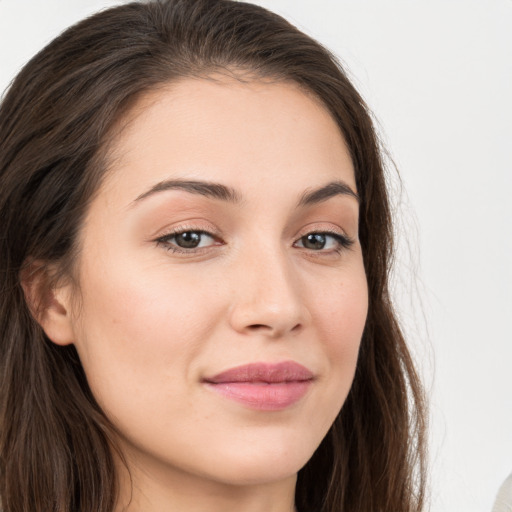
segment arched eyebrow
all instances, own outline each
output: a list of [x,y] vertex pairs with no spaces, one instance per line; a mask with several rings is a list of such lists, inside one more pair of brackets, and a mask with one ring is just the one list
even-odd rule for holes
[[174,179],[172,180],[166,180],[158,183],[142,194],[135,199],[132,204],[134,204],[156,193],[169,190],[183,190],[193,194],[196,194],[233,203],[239,203],[242,199],[236,190],[223,184],[197,180],[188,180]]
[[309,190],[304,193],[301,197],[298,204],[299,207],[307,206],[319,203],[338,195],[346,195],[355,198],[359,203],[360,199],[357,193],[346,183],[342,181],[333,181],[317,189]]
[[[189,180],[173,179],[163,181],[158,183],[145,192],[140,195],[133,201],[132,206],[146,198],[157,193],[169,190],[183,190],[190,193],[233,203],[240,203],[242,198],[238,191],[231,187],[219,183],[197,180]],[[342,181],[333,181],[316,189],[308,190],[303,193],[298,202],[298,207],[302,207],[320,203],[338,195],[346,195],[355,198],[359,203],[359,196],[349,185]]]

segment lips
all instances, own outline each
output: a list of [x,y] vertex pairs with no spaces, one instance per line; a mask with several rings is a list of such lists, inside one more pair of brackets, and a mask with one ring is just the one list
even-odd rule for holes
[[254,409],[272,411],[284,409],[298,402],[307,392],[314,379],[314,374],[304,366],[292,361],[286,361],[277,364],[255,363],[233,368],[213,376],[203,379],[203,383],[209,388],[227,398]]

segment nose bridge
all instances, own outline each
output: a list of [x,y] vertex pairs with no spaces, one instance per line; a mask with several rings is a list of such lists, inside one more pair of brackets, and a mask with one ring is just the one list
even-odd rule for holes
[[241,256],[237,264],[238,268],[237,285],[232,304],[231,321],[234,328],[239,331],[266,333],[275,336],[281,335],[303,326],[306,319],[306,310],[300,290],[300,283],[294,269],[293,262],[283,249],[268,243],[259,245],[259,250]]

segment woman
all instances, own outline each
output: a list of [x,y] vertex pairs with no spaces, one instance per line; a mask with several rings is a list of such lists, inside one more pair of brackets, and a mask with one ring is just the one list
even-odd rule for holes
[[224,0],[169,0],[129,4],[99,13],[66,31],[26,65],[7,92],[0,110],[2,321],[1,448],[0,493],[4,511],[154,511],[158,510],[375,511],[421,510],[424,498],[424,414],[421,387],[392,309],[387,287],[392,229],[379,145],[366,107],[330,53],[279,17],[254,5]]

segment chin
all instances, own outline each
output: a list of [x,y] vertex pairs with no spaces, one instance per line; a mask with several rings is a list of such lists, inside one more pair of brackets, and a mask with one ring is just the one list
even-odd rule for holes
[[300,439],[296,442],[290,442],[290,437],[286,442],[268,438],[255,441],[251,444],[243,447],[226,450],[218,456],[217,462],[212,473],[215,477],[227,484],[236,485],[251,485],[266,484],[296,477],[297,473],[310,459],[320,442],[312,444]]

